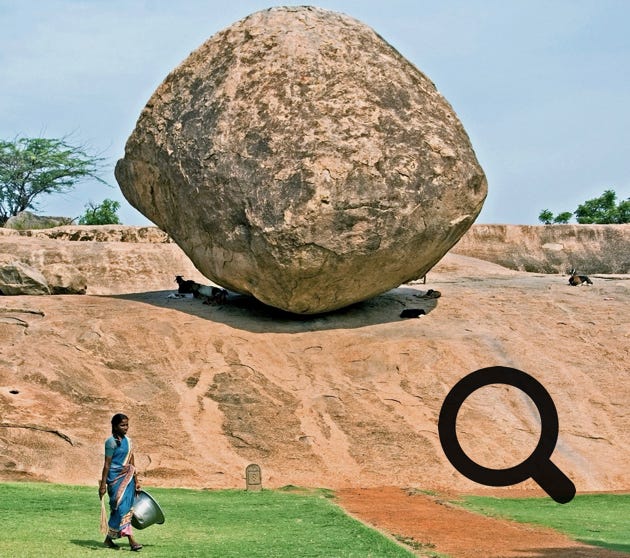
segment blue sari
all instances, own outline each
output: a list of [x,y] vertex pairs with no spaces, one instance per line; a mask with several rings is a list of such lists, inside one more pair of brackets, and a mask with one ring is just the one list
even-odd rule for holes
[[132,457],[132,440],[125,436],[121,439],[117,439],[112,436],[105,441],[105,455],[112,458],[107,480],[107,485],[110,507],[110,517],[108,523],[108,536],[113,539],[131,535],[131,521],[133,513],[133,503],[135,496],[135,482],[134,478],[135,468],[130,462]]

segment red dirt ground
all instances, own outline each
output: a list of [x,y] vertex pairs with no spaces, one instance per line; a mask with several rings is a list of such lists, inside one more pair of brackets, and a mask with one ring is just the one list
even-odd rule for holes
[[447,555],[452,558],[627,558],[628,554],[608,550],[579,543],[553,530],[521,524],[505,520],[486,517],[463,510],[437,497],[395,487],[376,488],[349,488],[336,491],[337,501],[352,516],[410,545],[419,556]]

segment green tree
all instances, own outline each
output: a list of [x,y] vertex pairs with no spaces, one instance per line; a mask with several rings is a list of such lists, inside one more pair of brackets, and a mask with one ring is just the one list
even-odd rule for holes
[[572,218],[573,214],[572,212],[564,212],[560,213],[554,217],[553,222],[557,224],[567,224],[571,218]]
[[117,224],[121,224],[117,212],[120,207],[120,203],[116,201],[108,199],[106,199],[100,204],[96,204],[90,201],[85,207],[85,212],[79,219],[79,225],[96,225]]
[[57,139],[37,138],[17,138],[12,141],[0,140],[0,225],[4,224],[8,218],[27,209],[37,209],[36,199],[44,194],[63,193],[71,191],[78,182],[88,177],[107,185],[98,175],[102,168],[103,159],[87,152],[85,146],[73,146],[66,142],[66,138]]
[[547,225],[552,223],[554,217],[552,212],[547,209],[543,209],[540,213],[538,217],[539,221]]
[[630,223],[630,198],[619,203],[617,207],[618,219],[618,223],[621,224],[626,223]]
[[606,190],[600,197],[589,200],[578,206],[574,213],[579,224],[618,224],[630,222],[630,199],[622,201],[617,206],[616,201],[616,194],[614,190]]

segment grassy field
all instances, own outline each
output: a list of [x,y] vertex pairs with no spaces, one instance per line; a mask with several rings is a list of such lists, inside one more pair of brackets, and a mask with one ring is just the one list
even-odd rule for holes
[[[235,490],[213,491],[174,489],[150,489],[165,511],[166,523],[136,531],[136,538],[145,546],[141,553],[155,557],[176,557],[180,556],[228,558],[236,557],[295,558],[401,558],[414,556],[411,552],[348,516],[331,501],[329,492],[324,490],[303,490],[291,488],[284,490],[268,490],[258,493]],[[100,506],[94,487],[28,483],[0,483],[0,556],[4,558],[79,557],[112,552],[101,545],[103,537],[99,532]],[[585,543],[630,553],[630,495],[603,495],[580,495],[567,505],[557,504],[548,498],[506,499],[470,496],[458,503],[473,511],[551,527]],[[128,545],[120,543],[127,552]]]
[[[149,489],[150,493],[158,500],[165,513],[166,523],[135,531],[137,540],[145,546],[141,553],[153,557],[185,557],[226,558],[238,557],[293,558],[297,557],[356,558],[409,558],[413,554],[386,537],[344,514],[329,498],[330,494],[322,490],[267,490],[257,493],[241,490],[213,491],[173,489]],[[0,483],[0,554],[3,558],[107,556],[114,551],[102,547],[103,536],[99,533],[100,507],[96,488],[33,483]],[[129,550],[126,540],[123,549]]]
[[547,526],[562,532],[579,541],[613,550],[630,553],[630,494],[599,494],[595,495],[578,495],[568,504],[558,504],[549,498],[520,498],[514,499],[482,497],[467,497],[464,501],[465,508],[488,515],[503,517],[523,522]]

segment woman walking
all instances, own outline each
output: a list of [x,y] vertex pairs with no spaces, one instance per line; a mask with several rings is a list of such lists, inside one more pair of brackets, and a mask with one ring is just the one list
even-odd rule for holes
[[127,536],[132,551],[138,551],[143,547],[133,538],[131,522],[133,511],[132,506],[136,492],[140,490],[140,486],[137,480],[131,439],[126,436],[129,425],[128,417],[120,413],[113,416],[111,420],[112,430],[112,436],[105,441],[105,459],[99,489],[99,496],[102,500],[104,493],[108,491],[110,506],[110,517],[108,523],[108,532],[103,544],[109,548],[116,549],[120,548],[113,541],[118,538]]

